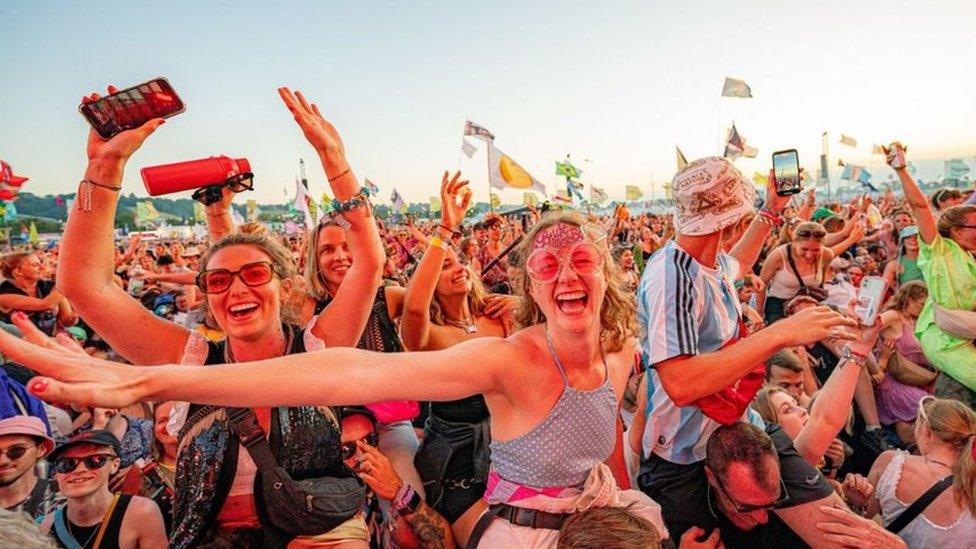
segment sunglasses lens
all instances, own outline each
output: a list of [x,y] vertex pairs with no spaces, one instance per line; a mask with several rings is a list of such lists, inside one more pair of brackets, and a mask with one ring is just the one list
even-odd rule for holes
[[370,433],[364,440],[367,445],[375,447],[378,446],[378,435],[375,433]]
[[57,462],[55,467],[57,472],[62,474],[66,474],[71,472],[75,470],[78,466],[79,460],[74,458],[62,458]]
[[207,271],[202,274],[199,280],[201,290],[206,293],[221,293],[227,290],[231,283],[233,276],[229,271],[222,269],[217,270]]
[[28,449],[26,446],[15,446],[10,448],[3,452],[10,460],[15,460],[19,459],[25,455]]
[[95,470],[100,468],[104,466],[109,460],[109,456],[103,455],[92,455],[84,458],[84,462],[86,466],[89,470]]
[[348,442],[342,444],[341,448],[341,452],[343,460],[352,458],[355,454],[357,449],[355,442]]
[[258,263],[246,265],[240,270],[240,275],[245,284],[249,286],[256,286],[266,284],[271,280],[273,272],[271,266],[265,263]]

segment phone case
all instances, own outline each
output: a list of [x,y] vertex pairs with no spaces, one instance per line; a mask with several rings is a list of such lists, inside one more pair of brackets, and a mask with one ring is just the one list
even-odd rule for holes
[[[99,136],[107,140],[124,131],[137,128],[152,118],[169,118],[185,111],[185,105],[167,79],[163,77],[158,77],[151,80],[119,91],[91,103],[81,103],[79,110]],[[165,82],[165,86],[159,84]]]

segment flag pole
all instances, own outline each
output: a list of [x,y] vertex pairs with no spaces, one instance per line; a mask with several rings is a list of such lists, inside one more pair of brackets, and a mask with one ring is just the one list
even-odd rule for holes
[[[489,187],[489,192],[488,201],[490,212],[494,215],[494,210],[492,197],[491,176],[491,159],[490,148],[486,152],[486,164],[488,169],[487,176],[487,180]],[[493,147],[493,139],[486,140],[488,147]]]

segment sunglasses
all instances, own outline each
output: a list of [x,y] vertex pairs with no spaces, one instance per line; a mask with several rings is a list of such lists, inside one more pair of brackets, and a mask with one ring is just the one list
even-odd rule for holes
[[592,276],[602,268],[604,263],[604,254],[596,245],[590,242],[581,242],[571,246],[568,251],[562,256],[557,255],[553,250],[545,248],[534,251],[527,260],[526,265],[529,276],[535,281],[545,283],[550,282],[558,278],[564,266],[568,263],[573,271],[580,276]]
[[761,505],[745,504],[738,502],[732,497],[719,479],[717,475],[712,475],[722,493],[732,506],[738,513],[744,514],[763,510],[767,511],[773,509],[789,500],[790,498],[787,488],[782,478],[780,478],[780,493],[777,499],[773,502]]
[[15,445],[8,448],[0,450],[0,456],[6,455],[11,461],[17,460],[24,456],[31,446],[25,445]]
[[[341,444],[341,451],[342,459],[346,460],[351,458],[355,455],[358,448],[357,445],[357,441],[351,441]],[[359,440],[370,446],[375,447],[378,445],[378,437],[377,433],[373,432]]]
[[826,233],[822,231],[803,229],[795,232],[795,236],[802,239],[814,239],[819,240],[825,237]]
[[231,271],[227,269],[213,269],[200,272],[196,278],[196,285],[204,294],[218,294],[227,291],[233,282],[234,278],[238,277],[244,284],[250,287],[260,286],[269,283],[272,279],[275,272],[273,265],[269,262],[264,261],[246,264],[236,271]]
[[63,474],[67,474],[75,471],[80,463],[84,462],[86,468],[90,471],[94,471],[103,467],[111,460],[117,457],[113,454],[94,454],[80,458],[71,458],[65,457],[58,460],[55,465],[56,472]]

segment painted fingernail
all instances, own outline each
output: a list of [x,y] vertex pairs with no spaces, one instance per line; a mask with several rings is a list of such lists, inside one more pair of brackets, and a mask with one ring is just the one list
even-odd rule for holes
[[31,383],[31,392],[36,394],[43,392],[47,389],[48,385],[47,381],[42,379],[38,379]]

